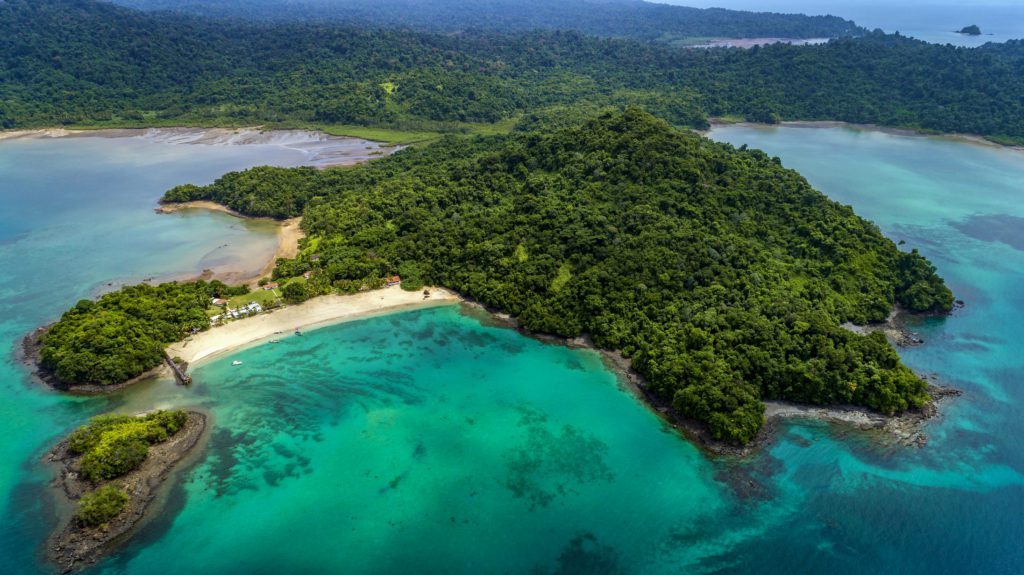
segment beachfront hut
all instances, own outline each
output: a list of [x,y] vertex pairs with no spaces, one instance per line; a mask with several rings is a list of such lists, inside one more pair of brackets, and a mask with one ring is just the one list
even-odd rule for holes
[[226,306],[228,304],[228,300],[220,298],[212,298],[211,302],[213,306],[222,307]]
[[388,287],[398,285],[402,282],[400,276],[393,276],[386,278],[385,282]]

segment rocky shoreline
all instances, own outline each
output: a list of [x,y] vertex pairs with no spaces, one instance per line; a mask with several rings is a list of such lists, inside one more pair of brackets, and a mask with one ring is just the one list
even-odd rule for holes
[[[152,446],[144,463],[137,469],[122,477],[107,483],[117,483],[130,495],[129,503],[116,519],[100,527],[85,527],[72,518],[50,537],[46,545],[46,555],[64,574],[94,563],[131,537],[135,529],[146,516],[162,485],[177,465],[199,445],[208,427],[208,416],[198,411],[189,410],[185,426],[165,442]],[[80,458],[68,452],[66,439],[44,456],[43,462],[61,465],[59,476],[51,483],[67,501],[76,501],[94,486],[79,477],[78,472]]]
[[57,379],[55,375],[42,366],[40,359],[42,344],[41,339],[48,331],[48,326],[38,328],[24,337],[21,344],[15,351],[15,361],[24,364],[29,370],[30,378],[34,381],[54,390],[77,395],[97,395],[108,394],[122,390],[135,384],[157,378],[172,376],[169,368],[163,363],[156,367],[127,381],[111,385],[89,384],[83,384],[69,385]]
[[[898,444],[923,448],[928,439],[921,429],[926,422],[939,414],[937,404],[940,400],[961,395],[962,391],[949,387],[930,383],[927,391],[933,400],[921,408],[897,415],[887,415],[862,406],[844,405],[820,406],[773,400],[766,401],[765,423],[753,441],[745,445],[738,445],[714,438],[704,425],[679,413],[650,390],[644,377],[632,368],[631,361],[619,351],[600,349],[586,336],[569,339],[552,335],[532,333],[521,326],[514,317],[490,308],[482,303],[464,298],[464,304],[487,314],[485,319],[493,325],[514,329],[526,336],[543,342],[575,348],[590,349],[600,353],[607,366],[620,376],[645,405],[708,455],[746,457],[772,442],[778,430],[779,421],[787,419],[811,419],[853,426],[863,430],[880,430],[889,434]],[[844,328],[865,335],[873,331],[881,331],[896,346],[918,345],[925,343],[916,333],[908,330],[902,322],[906,316],[920,317],[898,308],[893,311],[885,322],[863,326],[844,324]],[[962,307],[964,302],[958,301],[955,309]]]
[[783,401],[768,401],[765,415],[767,420],[778,419],[811,419],[849,425],[861,430],[879,430],[888,434],[896,444],[915,447],[923,447],[929,439],[922,429],[924,423],[939,414],[937,403],[944,399],[962,395],[961,391],[952,387],[930,384],[927,391],[933,400],[919,409],[909,411],[901,415],[891,416],[856,406],[815,406]]
[[[848,405],[813,405],[777,400],[766,400],[765,422],[753,441],[743,446],[719,440],[713,437],[703,425],[680,414],[650,390],[644,378],[630,366],[630,360],[617,351],[598,350],[613,369],[644,399],[645,403],[676,429],[710,455],[721,456],[748,456],[774,440],[780,421],[788,419],[809,419],[853,426],[861,430],[879,430],[887,433],[896,443],[907,446],[922,447],[927,444],[927,436],[923,432],[923,427],[926,422],[939,414],[937,403],[944,399],[962,395],[961,391],[951,387],[934,384],[928,384],[928,393],[933,400],[920,408],[896,415],[887,415],[862,406]],[[595,349],[591,344],[573,340],[570,345]]]
[[[920,313],[911,313],[896,305],[885,321],[862,325],[858,325],[848,322],[840,325],[843,329],[862,335],[878,332],[882,333],[891,344],[897,347],[912,347],[925,343],[918,332],[910,330],[905,321],[909,318],[920,318],[938,314]],[[964,307],[965,303],[961,300],[956,300],[950,313],[954,313]]]

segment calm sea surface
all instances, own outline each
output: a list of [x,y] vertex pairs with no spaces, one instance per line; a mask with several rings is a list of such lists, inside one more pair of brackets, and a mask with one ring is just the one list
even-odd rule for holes
[[[872,30],[878,28],[890,33],[896,32],[928,42],[973,47],[989,42],[1004,42],[1008,40],[1024,38],[1024,4],[1018,0],[660,0],[665,3],[699,7],[714,7],[747,10],[818,15],[831,14],[855,21],[858,25]],[[972,24],[978,25],[984,33],[980,36],[968,36],[954,32]]]
[[[159,380],[108,398],[72,399],[34,387],[12,360],[0,362],[0,552],[0,573],[40,573],[39,547],[57,519],[46,486],[51,472],[36,461],[57,438],[96,412],[199,405],[214,416],[207,447],[167,493],[163,514],[147,525],[126,548],[93,571],[103,573],[616,573],[1019,573],[1024,567],[1024,439],[1022,382],[1024,321],[1024,153],[937,139],[903,137],[841,129],[725,128],[711,134],[716,139],[760,147],[807,175],[814,185],[931,257],[968,307],[950,319],[924,321],[917,328],[928,344],[902,353],[909,364],[965,391],[927,430],[932,440],[924,450],[893,446],[877,435],[816,423],[785,425],[771,448],[747,461],[710,461],[646,410],[593,353],[548,345],[517,335],[457,306],[401,313],[326,328],[237,352],[199,367],[189,390]],[[117,140],[0,142],[0,263],[0,340],[9,356],[21,335],[108,283],[200,267],[203,255],[220,244],[255,241],[265,232],[229,229],[236,220],[151,215],[148,210],[164,188],[182,181],[203,181],[247,164],[300,162],[280,150],[160,145],[141,153]],[[176,240],[158,243],[152,225]]]

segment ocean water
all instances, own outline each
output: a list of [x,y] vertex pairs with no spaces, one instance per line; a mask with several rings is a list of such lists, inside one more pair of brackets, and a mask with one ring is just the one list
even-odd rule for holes
[[[1024,455],[1021,423],[1024,238],[1024,153],[961,142],[840,129],[732,128],[715,130],[713,138],[762,148],[803,172],[818,187],[932,258],[967,307],[951,318],[924,320],[917,327],[927,345],[902,352],[909,365],[964,390],[927,429],[931,443],[922,449],[897,446],[880,434],[812,422],[788,422],[768,449],[746,460],[709,459],[650,413],[592,352],[548,345],[491,324],[486,316],[455,306],[405,312],[315,330],[227,355],[197,367],[191,389],[157,380],[106,398],[67,398],[31,385],[18,364],[0,362],[0,494],[0,573],[46,573],[38,552],[57,515],[46,485],[51,473],[36,460],[61,435],[98,411],[197,405],[212,414],[214,427],[207,444],[166,493],[164,513],[142,528],[134,540],[91,573],[615,573],[1020,573],[1024,567]],[[64,265],[90,281],[72,284],[46,281],[47,260],[4,243],[0,248],[8,272],[0,317],[0,340],[11,349],[22,334],[112,278],[134,275],[112,244],[70,245]],[[23,222],[28,238],[48,219]],[[155,257],[139,239],[140,258]],[[130,180],[134,168],[110,169]],[[106,221],[97,209],[92,219],[102,227]]]
[[292,166],[318,161],[321,152],[293,138],[263,144],[237,145],[224,141],[202,144],[172,143],[173,134],[183,138],[188,132],[157,131],[134,137],[19,138],[0,141],[0,296],[0,514],[4,519],[0,528],[0,574],[26,571],[51,520],[37,490],[26,499],[24,489],[47,479],[47,472],[36,461],[53,439],[93,412],[116,407],[117,398],[83,400],[59,396],[31,384],[13,357],[22,337],[37,326],[53,321],[76,301],[126,283],[153,278],[194,275],[207,268],[222,271],[257,271],[276,249],[276,228],[272,223],[245,221],[215,212],[193,210],[170,215],[152,213],[163,191],[182,182],[207,183],[226,172],[265,164]]
[[[897,32],[903,35],[934,43],[973,47],[989,42],[1004,42],[1008,40],[1024,38],[1024,4],[1018,0],[901,0],[897,1],[877,0],[662,0],[666,3],[700,7],[716,7],[733,9],[821,15],[830,14],[853,20],[859,25],[872,30],[878,28],[890,33]],[[980,36],[967,36],[954,32],[972,24],[978,25],[984,33]]]
[[793,490],[800,509],[770,535],[741,543],[726,556],[727,571],[743,572],[760,561],[805,572],[974,573],[1019,573],[1024,571],[1024,522],[1024,420],[1019,416],[1024,402],[1024,186],[1024,152],[934,137],[911,137],[845,128],[759,128],[727,127],[712,131],[712,139],[763,149],[806,176],[814,186],[877,223],[888,236],[916,248],[932,260],[966,307],[948,319],[923,319],[914,327],[927,343],[900,353],[909,366],[965,393],[942,407],[942,416],[927,426],[930,442],[925,449],[888,448],[822,425],[794,425],[768,455],[785,469],[774,481],[779,488]]

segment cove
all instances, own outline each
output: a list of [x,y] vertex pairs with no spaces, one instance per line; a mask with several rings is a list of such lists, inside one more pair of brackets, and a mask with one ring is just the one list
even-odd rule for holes
[[[491,324],[489,318],[455,306],[407,312],[329,327],[237,352],[197,367],[193,389],[158,380],[108,398],[67,398],[30,385],[16,364],[0,364],[0,384],[7,393],[0,407],[0,485],[8,496],[0,501],[0,570],[13,573],[47,572],[34,553],[54,522],[45,494],[49,474],[35,460],[58,437],[95,412],[195,405],[212,413],[214,430],[205,451],[166,498],[166,513],[143,528],[130,545],[91,571],[99,573],[233,572],[606,573],[1017,573],[1024,564],[1020,512],[1024,507],[1021,405],[1022,255],[1016,247],[1024,156],[1014,151],[942,139],[907,137],[835,128],[723,128],[710,134],[716,139],[762,148],[805,175],[819,189],[877,223],[888,236],[924,251],[968,306],[949,319],[925,319],[914,327],[928,343],[902,352],[909,365],[966,391],[926,428],[931,442],[923,449],[894,446],[879,435],[811,422],[786,423],[770,448],[747,460],[707,459],[645,408],[593,352],[548,345]],[[7,250],[2,342],[11,349],[22,334],[114,278],[133,277],[133,269],[108,252],[77,243],[55,242],[54,253],[70,252],[67,261],[81,266],[81,284],[46,280],[54,272],[26,250]],[[35,305],[16,305],[13,298],[27,298]],[[12,234],[31,234],[42,222]],[[139,262],[159,256],[140,251]]]
[[184,182],[209,183],[227,171],[263,165],[293,166],[321,162],[325,151],[336,160],[346,145],[355,157],[365,157],[370,142],[340,138],[327,140],[315,135],[270,133],[259,138],[244,131],[151,130],[88,133],[74,137],[29,137],[0,140],[0,268],[0,394],[0,536],[0,573],[32,573],[44,571],[36,552],[55,520],[43,494],[51,472],[37,462],[57,438],[95,413],[117,408],[118,397],[88,399],[67,397],[52,393],[29,381],[25,369],[13,358],[23,336],[38,326],[54,321],[71,304],[117,285],[157,277],[196,275],[205,268],[262,266],[276,248],[276,226],[268,222],[248,222],[219,213],[197,210],[170,215],[152,213],[164,190]]

